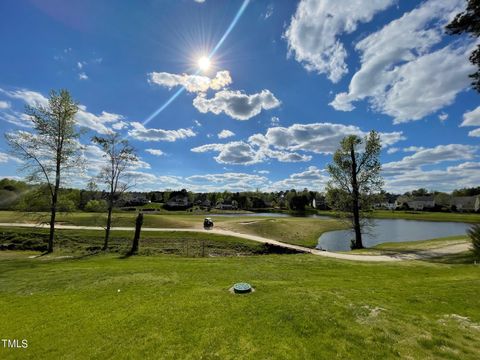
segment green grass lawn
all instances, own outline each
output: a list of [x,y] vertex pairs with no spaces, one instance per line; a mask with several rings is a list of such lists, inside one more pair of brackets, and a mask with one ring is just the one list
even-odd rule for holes
[[219,223],[218,227],[224,228],[229,230],[256,235],[277,240],[291,244],[314,248],[318,243],[318,239],[322,233],[329,231],[344,229],[347,225],[335,219],[330,220],[311,218],[304,218],[298,217],[286,218],[246,217],[232,221],[227,220]]
[[[214,227],[233,231],[261,236],[297,245],[316,247],[318,238],[323,232],[345,228],[345,224],[336,219],[329,220],[314,218],[291,217],[287,218],[256,216],[220,216],[213,216],[215,223]],[[204,215],[173,214],[169,215],[159,214],[144,214],[144,227],[177,228],[202,228]],[[66,214],[60,213],[57,217],[59,223],[71,225],[86,226],[105,226],[105,215],[101,213],[88,213],[76,212]],[[32,222],[47,221],[48,213],[26,213],[7,211],[0,211],[0,221],[5,223]],[[134,227],[136,213],[114,213],[113,226],[125,226]]]
[[[29,252],[0,252],[0,326],[2,338],[28,339],[28,349],[0,349],[1,359],[107,358],[130,359],[366,359],[408,358],[413,359],[479,359],[480,352],[480,265],[450,265],[414,262],[387,264],[354,263],[306,255],[275,255],[236,257],[192,258],[168,256],[138,256],[123,258],[115,254],[90,256],[79,259],[28,258]],[[237,281],[248,281],[257,291],[248,295],[234,295],[227,290]]]
[[[140,242],[140,255],[151,255],[168,254],[187,257],[218,256],[242,256],[255,254],[286,253],[285,249],[239,238],[214,234],[179,232],[142,232]],[[95,230],[74,230],[56,229],[55,253],[63,255],[84,255],[99,252],[103,246],[104,232]],[[0,227],[0,244],[4,249],[21,250],[30,250],[47,251],[48,229],[17,228],[9,229]],[[121,254],[125,254],[130,250],[134,231],[115,231],[111,232],[109,251]]]

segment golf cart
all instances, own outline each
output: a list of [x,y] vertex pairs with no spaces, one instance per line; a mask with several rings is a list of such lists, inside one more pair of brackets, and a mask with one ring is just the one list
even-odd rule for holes
[[204,229],[212,229],[214,225],[214,224],[211,218],[205,218],[203,223]]

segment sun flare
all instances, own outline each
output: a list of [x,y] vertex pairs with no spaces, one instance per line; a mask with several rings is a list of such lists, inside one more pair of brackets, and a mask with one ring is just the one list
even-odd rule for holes
[[209,58],[205,56],[203,56],[198,59],[198,65],[199,69],[203,71],[207,71],[210,67],[211,66],[211,62]]

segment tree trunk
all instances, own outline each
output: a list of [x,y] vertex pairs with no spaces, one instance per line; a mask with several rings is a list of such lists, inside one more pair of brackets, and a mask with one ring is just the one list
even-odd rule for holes
[[56,170],[55,184],[54,191],[52,195],[51,209],[50,228],[48,244],[47,252],[52,254],[54,247],[55,224],[58,196],[60,185],[61,159],[60,156],[61,150],[57,151]]
[[352,163],[352,203],[353,221],[355,236],[355,242],[356,243],[352,244],[354,249],[362,249],[363,247],[361,229],[360,223],[359,204],[359,194],[357,178],[357,167],[355,155],[354,144],[352,143],[350,151]]
[[107,251],[108,250],[109,242],[109,238],[111,225],[112,217],[113,206],[111,200],[109,203],[108,211],[107,222],[105,232],[105,237],[104,242],[103,251]]
[[50,230],[49,235],[47,252],[52,254],[54,246],[55,225],[56,213],[57,198],[57,194],[56,191],[52,198],[51,214],[50,221]]
[[143,213],[139,213],[136,219],[136,223],[135,230],[134,238],[132,244],[132,248],[130,252],[130,254],[135,254],[138,252],[140,235],[141,231],[141,228],[143,224]]

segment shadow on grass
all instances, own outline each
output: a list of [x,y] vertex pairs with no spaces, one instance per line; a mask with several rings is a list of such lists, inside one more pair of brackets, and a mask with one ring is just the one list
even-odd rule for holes
[[467,251],[461,253],[445,255],[431,258],[424,260],[431,263],[448,264],[476,264],[480,267],[480,258],[471,251]]

